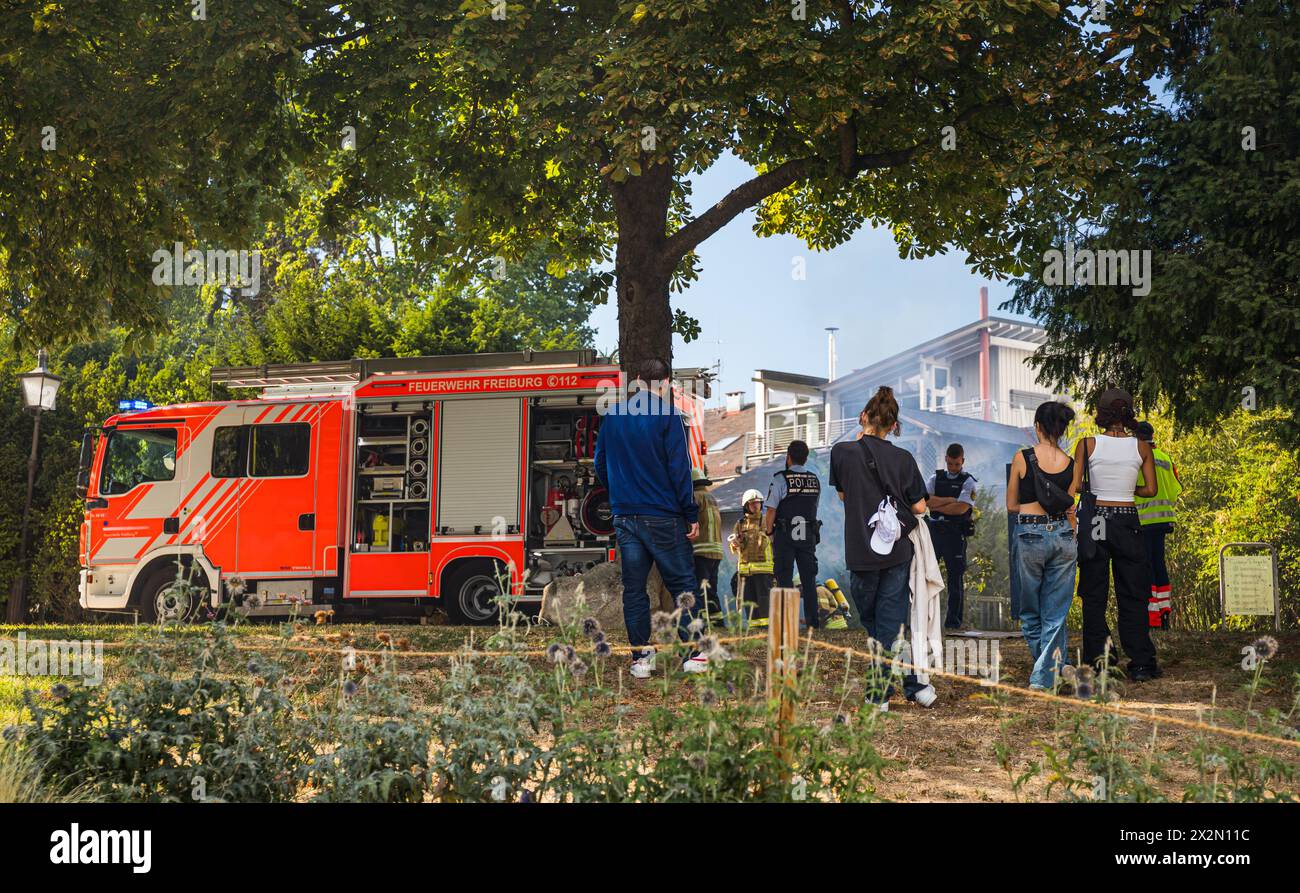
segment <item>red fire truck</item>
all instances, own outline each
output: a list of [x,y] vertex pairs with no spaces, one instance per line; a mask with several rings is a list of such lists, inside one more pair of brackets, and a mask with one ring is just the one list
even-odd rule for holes
[[[117,414],[84,437],[78,487],[87,502],[81,534],[81,605],[92,610],[137,612],[145,620],[183,621],[229,602],[250,615],[310,612],[323,605],[356,617],[423,616],[439,605],[455,622],[484,623],[495,620],[503,592],[519,604],[537,603],[547,582],[615,558],[608,494],[593,474],[593,455],[602,409],[617,399],[623,382],[619,368],[588,350],[388,359],[216,369],[212,383],[232,389],[258,389],[258,398],[162,406]],[[674,401],[682,412],[693,462],[702,468],[701,405],[707,386],[702,370],[677,370]]]

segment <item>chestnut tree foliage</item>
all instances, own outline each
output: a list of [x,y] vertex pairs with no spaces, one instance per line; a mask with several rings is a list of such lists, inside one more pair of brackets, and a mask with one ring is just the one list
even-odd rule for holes
[[[553,275],[610,266],[587,283],[595,297],[616,286],[622,358],[633,369],[649,358],[670,359],[673,326],[690,335],[693,323],[668,297],[695,277],[696,246],[746,209],[756,207],[759,233],[794,233],[816,249],[838,245],[865,223],[890,227],[904,256],[925,256],[957,245],[984,274],[1017,270],[1033,255],[1046,221],[1076,216],[1133,112],[1149,100],[1145,79],[1159,58],[1167,24],[1193,5],[1185,0],[1105,5],[1105,24],[1086,21],[1094,5],[1070,7],[1048,0],[798,0],[572,0],[565,2],[354,0],[308,3],[271,0],[196,5],[165,0],[69,4],[14,0],[0,23],[0,277],[5,311],[31,339],[88,329],[105,318],[159,321],[159,288],[150,281],[151,252],[178,239],[238,247],[284,198],[287,169],[297,163],[319,175],[341,220],[382,203],[402,208],[410,252],[441,264],[450,283],[487,263],[517,263],[533,250],[545,251]],[[690,207],[690,179],[729,151],[751,166],[754,175],[709,208]],[[41,145],[47,126],[57,131],[58,148]]]

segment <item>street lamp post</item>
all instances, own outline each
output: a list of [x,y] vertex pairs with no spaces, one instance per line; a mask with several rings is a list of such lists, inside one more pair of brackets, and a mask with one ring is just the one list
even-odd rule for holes
[[47,352],[43,349],[39,351],[36,368],[19,376],[25,408],[33,410],[35,417],[27,470],[27,482],[25,502],[22,516],[18,558],[18,573],[11,591],[6,618],[11,623],[22,623],[26,617],[26,595],[28,570],[27,557],[29,542],[29,519],[34,489],[37,461],[40,426],[42,412],[54,410],[56,395],[62,379],[49,371]]

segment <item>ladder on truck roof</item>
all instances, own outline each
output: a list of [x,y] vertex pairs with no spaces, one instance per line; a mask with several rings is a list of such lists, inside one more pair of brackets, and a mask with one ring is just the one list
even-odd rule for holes
[[210,378],[211,384],[235,388],[261,388],[277,395],[321,393],[339,393],[374,374],[398,374],[471,370],[528,366],[587,366],[609,364],[609,360],[588,349],[571,350],[531,351],[415,357],[357,359],[338,361],[213,368]]
[[[590,349],[465,354],[436,356],[358,359],[335,361],[212,368],[209,383],[230,388],[260,388],[265,396],[307,396],[345,393],[357,383],[377,374],[405,374],[426,372],[466,371],[497,368],[616,365],[611,359]],[[679,367],[672,370],[675,379],[696,381],[697,395],[708,398],[713,377],[711,369],[699,367]]]

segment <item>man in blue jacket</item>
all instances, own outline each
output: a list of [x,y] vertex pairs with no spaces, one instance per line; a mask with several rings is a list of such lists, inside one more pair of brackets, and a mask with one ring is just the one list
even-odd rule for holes
[[[608,489],[621,561],[624,616],[631,646],[647,646],[651,640],[650,608],[646,585],[652,563],[658,567],[668,591],[676,597],[686,593],[696,599],[692,543],[698,534],[698,510],[693,493],[687,435],[681,416],[672,404],[670,370],[664,362],[652,359],[644,364],[639,374],[650,383],[607,410],[601,421],[594,458],[596,474]],[[655,650],[643,648],[633,653],[632,676],[643,679],[652,675]],[[707,658],[695,654],[682,665],[687,673],[707,670]],[[686,626],[701,606],[697,599],[691,608],[682,611],[680,633],[686,639]]]

